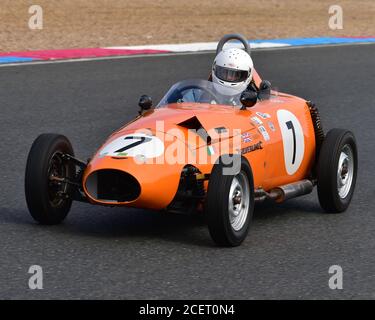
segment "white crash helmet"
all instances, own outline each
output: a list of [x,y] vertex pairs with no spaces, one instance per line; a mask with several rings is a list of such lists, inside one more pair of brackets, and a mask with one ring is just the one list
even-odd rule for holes
[[242,91],[246,90],[252,79],[253,73],[253,62],[249,54],[245,51],[241,49],[237,48],[229,48],[231,49],[222,50],[216,57],[213,64],[212,69],[212,79],[213,83],[219,84],[222,86],[215,86],[218,90],[222,91],[222,94],[226,94],[225,88],[230,88],[235,89],[242,92]]

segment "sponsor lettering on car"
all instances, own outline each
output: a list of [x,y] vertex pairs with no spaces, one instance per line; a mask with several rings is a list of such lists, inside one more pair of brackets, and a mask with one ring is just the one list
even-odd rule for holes
[[241,149],[241,154],[244,154],[258,150],[263,149],[262,141],[259,141],[259,142],[255,144]]

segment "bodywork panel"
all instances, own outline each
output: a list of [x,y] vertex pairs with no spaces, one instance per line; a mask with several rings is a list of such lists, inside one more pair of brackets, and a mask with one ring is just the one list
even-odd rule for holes
[[[247,158],[252,168],[255,188],[262,188],[267,191],[275,187],[303,179],[309,176],[315,157],[315,139],[314,130],[309,110],[305,100],[286,94],[272,92],[270,99],[258,102],[254,107],[244,110],[237,107],[197,103],[176,103],[160,108],[150,110],[112,134],[95,155],[85,171],[83,178],[83,188],[90,201],[101,204],[109,204],[95,199],[88,194],[85,184],[87,178],[93,171],[111,168],[127,172],[137,179],[141,187],[140,196],[134,201],[112,204],[157,209],[166,208],[176,194],[182,169],[188,164],[194,165],[201,173],[210,174],[214,163],[221,154],[238,153]],[[135,133],[157,138],[163,142],[163,151],[161,155],[138,162],[131,156],[115,157],[100,153],[104,148],[116,140]],[[178,158],[174,153],[172,146],[178,145],[183,155],[179,155],[179,161],[170,161]],[[200,128],[204,130],[209,137],[195,133],[191,130]]]

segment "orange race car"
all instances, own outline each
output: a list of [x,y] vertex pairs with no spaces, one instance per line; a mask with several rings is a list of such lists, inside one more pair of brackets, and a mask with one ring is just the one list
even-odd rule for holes
[[[42,134],[35,140],[28,156],[25,179],[25,191],[28,208],[33,218],[42,224],[56,224],[61,222],[69,212],[73,200],[82,201],[98,205],[133,207],[172,212],[200,212],[205,215],[212,238],[218,245],[231,246],[239,245],[246,237],[252,218],[255,203],[269,199],[278,203],[292,198],[310,193],[317,184],[320,205],[326,212],[341,212],[347,209],[353,195],[357,173],[357,149],[355,139],[351,132],[343,129],[332,129],[325,135],[322,129],[318,111],[314,104],[297,97],[271,90],[269,81],[262,81],[254,68],[241,70],[240,66],[221,64],[216,57],[212,74],[208,80],[185,80],[175,84],[155,108],[148,96],[141,96],[139,116],[112,134],[87,164],[75,158],[72,146],[65,136],[54,134]],[[251,55],[248,43],[241,35],[227,35],[220,41],[217,50],[218,58],[228,40],[238,39],[246,48],[240,52],[226,49],[225,54],[230,60],[242,56],[252,67],[252,61],[241,52]],[[237,80],[246,83],[246,91],[236,89]],[[223,91],[223,84],[228,84]]]

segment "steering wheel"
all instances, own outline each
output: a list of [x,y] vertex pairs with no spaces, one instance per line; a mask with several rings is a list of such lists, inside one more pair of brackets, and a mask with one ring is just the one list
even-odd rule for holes
[[197,89],[201,90],[206,93],[217,102],[221,101],[217,98],[217,97],[216,93],[206,87],[195,84],[193,85],[187,85],[181,88],[175,90],[173,94],[167,99],[168,104],[172,103],[176,103],[178,100],[183,98],[183,94],[181,94],[185,91],[193,89]]

